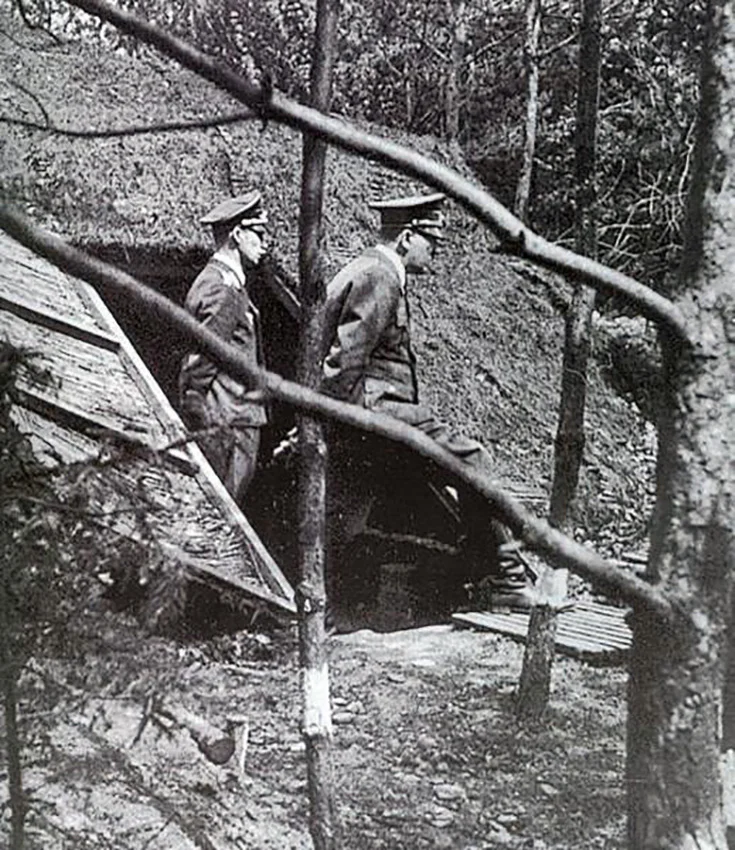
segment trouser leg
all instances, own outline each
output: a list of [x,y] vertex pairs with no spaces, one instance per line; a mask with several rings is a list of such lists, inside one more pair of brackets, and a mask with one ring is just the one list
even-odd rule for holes
[[197,443],[214,471],[230,492],[228,485],[228,475],[230,463],[230,458],[234,441],[230,429],[223,426],[218,428],[212,428],[197,435]]
[[245,495],[255,473],[260,439],[260,428],[243,428],[224,425],[199,434],[197,441],[203,453],[233,499],[240,504]]
[[260,427],[235,427],[233,431],[233,438],[225,482],[225,486],[236,501],[241,504],[253,478],[256,470],[260,440]]
[[514,538],[508,527],[498,520],[488,516],[488,506],[484,499],[474,492],[460,491],[459,497],[461,513],[466,530],[465,549],[469,560],[481,574],[473,576],[476,580],[487,579],[494,590],[515,591],[523,589],[528,583],[528,575],[524,564],[513,547]]
[[375,595],[377,578],[371,559],[366,559],[364,542],[358,547],[351,545],[365,529],[377,490],[373,475],[374,471],[364,454],[360,438],[353,435],[343,444],[337,427],[328,430],[329,455],[327,473],[326,514],[326,554],[328,597],[333,604],[332,612],[338,620],[345,615],[349,621],[352,612],[371,604]]
[[181,407],[181,415],[187,427],[197,433],[197,443],[217,475],[235,500],[241,502],[255,473],[260,440],[260,428],[252,426],[232,425],[222,422],[218,415],[219,407],[213,393],[205,394],[192,390],[187,390],[182,394]]
[[[508,545],[513,539],[511,532],[503,523],[489,515],[488,503],[470,488],[460,487],[459,497],[463,523],[467,532],[467,549],[469,558],[484,575],[490,577],[491,584],[498,589],[512,591],[523,589],[528,581],[524,564]],[[470,467],[491,479],[494,474],[493,459],[487,448],[477,441],[466,437],[435,417],[429,409],[421,405],[382,399],[373,408],[418,428]]]

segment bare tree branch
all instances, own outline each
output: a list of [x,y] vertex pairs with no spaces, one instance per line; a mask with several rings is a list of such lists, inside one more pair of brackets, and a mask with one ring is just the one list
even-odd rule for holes
[[673,607],[667,598],[651,584],[618,568],[594,552],[575,542],[536,517],[490,481],[442,448],[432,439],[417,429],[388,416],[330,398],[272,373],[250,366],[238,351],[203,326],[183,309],[126,273],[73,247],[34,224],[24,215],[4,204],[0,209],[0,228],[38,254],[47,258],[64,271],[89,282],[102,292],[111,291],[135,301],[150,314],[165,323],[174,325],[186,340],[246,384],[318,418],[338,421],[349,426],[401,443],[441,467],[474,489],[487,500],[493,511],[527,545],[561,567],[566,567],[599,585],[604,591],[633,605],[643,607],[663,620],[673,617]]
[[551,47],[546,49],[539,54],[539,59],[543,60],[554,54],[556,52],[571,44],[576,42],[578,38],[578,33],[575,31]]
[[4,116],[0,115],[0,124],[13,125],[71,138],[113,138],[178,131],[213,128],[237,123],[248,120],[252,120],[259,117],[256,112],[250,110],[219,117],[205,118],[193,121],[183,121],[165,122],[149,125],[134,125],[126,127],[101,130],[67,128],[54,125],[46,115],[48,124],[42,124],[29,120]]
[[639,282],[600,263],[548,242],[525,226],[490,194],[462,177],[452,169],[406,147],[360,130],[341,120],[295,102],[275,92],[267,99],[261,87],[221,65],[183,40],[132,14],[112,6],[104,0],[68,0],[71,4],[114,25],[123,31],[155,47],[258,111],[264,117],[321,137],[349,151],[371,158],[419,179],[451,196],[488,226],[510,251],[603,291],[620,293],[637,305],[645,316],[665,326],[679,338],[692,342],[697,330],[689,328],[679,309],[670,301]]
[[30,30],[41,30],[52,38],[57,44],[61,44],[62,40],[48,28],[47,24],[43,20],[41,14],[39,16],[39,21],[35,22],[30,19],[28,11],[23,0],[16,0],[13,5],[17,8],[24,23]]

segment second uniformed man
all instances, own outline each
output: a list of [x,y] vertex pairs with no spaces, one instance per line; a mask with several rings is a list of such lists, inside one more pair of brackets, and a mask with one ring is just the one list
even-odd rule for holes
[[[262,200],[259,190],[226,200],[202,217],[201,223],[212,227],[216,251],[192,285],[185,299],[185,308],[206,327],[237,348],[253,366],[263,366],[262,342],[258,312],[248,293],[248,277],[261,262],[265,253],[267,215],[262,208]],[[263,405],[249,395],[248,390],[203,354],[194,351],[184,358],[179,377],[181,415],[187,427],[199,433],[197,439],[208,460],[235,500],[242,500],[255,472],[260,439],[260,429],[266,424],[267,416]]]
[[[460,434],[447,424],[437,420],[430,409],[420,403],[415,360],[411,347],[406,282],[408,274],[421,274],[428,271],[438,245],[444,237],[446,221],[441,209],[445,195],[436,194],[403,198],[371,204],[380,214],[381,224],[378,244],[366,250],[337,274],[328,286],[322,392],[391,416],[417,427],[458,458],[492,478],[494,474],[492,457],[483,445]],[[479,531],[480,539],[499,551],[486,554],[492,598],[497,605],[529,607],[532,596],[524,565],[515,553],[509,530],[489,516],[486,503],[473,492],[463,497],[462,511],[469,514],[469,525]]]

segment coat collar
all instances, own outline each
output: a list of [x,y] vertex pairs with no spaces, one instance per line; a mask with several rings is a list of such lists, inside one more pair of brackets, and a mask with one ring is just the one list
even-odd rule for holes
[[401,291],[405,291],[406,283],[406,269],[400,257],[396,251],[386,245],[380,244],[375,246],[375,250],[384,257],[389,262],[396,272],[399,278]]
[[245,288],[245,274],[240,263],[227,255],[227,254],[216,252],[212,259],[220,265],[225,267],[225,269],[235,277],[234,287],[239,290]]

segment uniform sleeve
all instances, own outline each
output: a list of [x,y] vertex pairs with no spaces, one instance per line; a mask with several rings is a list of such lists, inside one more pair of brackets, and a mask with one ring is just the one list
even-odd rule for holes
[[322,391],[331,396],[350,401],[359,401],[365,370],[372,353],[396,315],[399,301],[399,287],[391,285],[391,280],[368,273],[356,277],[346,288],[335,333],[323,365]]
[[202,325],[206,327],[224,340],[229,342],[237,325],[239,313],[237,306],[237,291],[222,283],[216,285],[213,283],[203,288],[198,301],[193,311],[194,315]]
[[[238,312],[236,302],[237,292],[222,282],[219,274],[215,273],[202,280],[195,293],[191,293],[186,302],[186,308],[198,321],[225,341],[230,342],[237,324]],[[208,358],[200,352],[187,357],[184,368],[185,376],[182,382],[182,389],[192,389],[203,395],[207,392],[218,371],[218,367]]]

